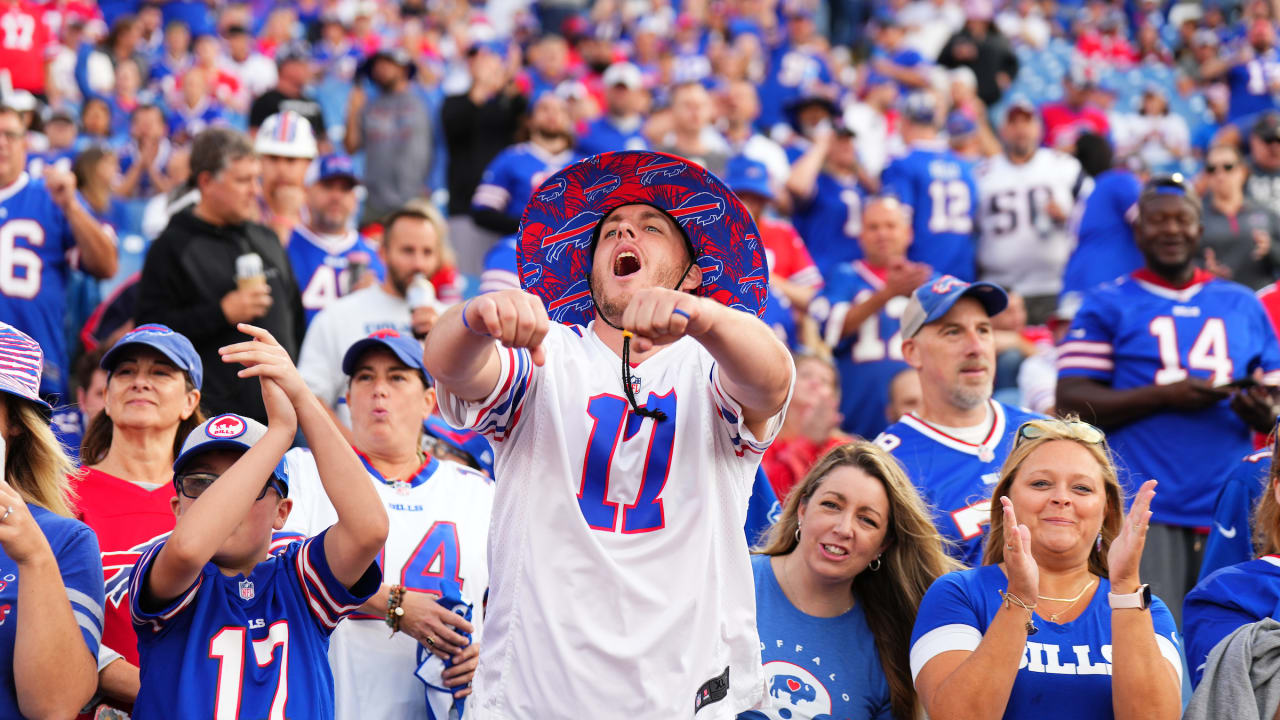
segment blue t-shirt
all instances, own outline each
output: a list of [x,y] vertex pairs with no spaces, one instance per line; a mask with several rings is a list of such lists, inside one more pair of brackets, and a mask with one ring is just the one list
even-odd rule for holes
[[1193,683],[1199,684],[1208,655],[1219,642],[1241,626],[1269,618],[1280,617],[1280,556],[1269,555],[1220,569],[1201,581],[1185,598],[1183,617],[1188,665],[1191,669]]
[[1251,530],[1251,515],[1268,482],[1272,463],[1272,452],[1270,448],[1250,454],[1238,463],[1223,483],[1214,504],[1213,523],[1206,539],[1199,577],[1201,581],[1219,569],[1253,559],[1254,553]]
[[1078,230],[1078,242],[1068,261],[1064,272],[1062,293],[1081,293],[1131,272],[1143,266],[1144,260],[1136,245],[1130,220],[1136,216],[1136,205],[1142,185],[1136,175],[1126,169],[1111,169],[1100,174],[1095,178],[1094,187],[1086,199]]
[[368,264],[365,271],[372,272],[381,282],[385,270],[374,246],[364,237],[353,231],[337,236],[322,236],[312,232],[302,224],[293,229],[287,249],[287,254],[299,286],[307,325],[311,322],[315,315],[337,299],[351,292],[351,280],[347,271],[352,253],[364,253]]
[[814,262],[825,279],[842,263],[851,262],[863,256],[858,240],[861,233],[861,220],[864,191],[856,181],[839,179],[823,171],[818,176],[812,198],[805,200],[797,199],[793,214],[792,223],[807,247]]
[[[1113,719],[1111,669],[1111,611],[1108,601],[1110,582],[1102,577],[1088,606],[1077,619],[1058,625],[1038,616],[1033,619],[1039,632],[1029,636],[1003,718],[1036,718],[1042,720]],[[914,679],[929,660],[946,651],[974,651],[1003,603],[998,591],[1007,590],[1008,580],[999,566],[991,565],[942,575],[927,591],[918,612],[911,640],[910,663]],[[1163,601],[1153,596],[1150,611],[1160,653],[1182,674],[1182,659],[1174,619]]]
[[847,315],[852,306],[862,303],[884,286],[883,282],[861,259],[837,267],[827,278],[823,289],[811,303],[809,309],[827,345],[831,347],[841,383],[842,429],[865,438],[876,437],[888,423],[886,416],[890,381],[908,366],[902,359],[900,321],[908,302],[906,297],[893,297],[874,315],[865,320],[855,333],[842,338],[841,333]]
[[1280,79],[1280,52],[1275,48],[1271,48],[1246,62],[1234,66],[1227,71],[1226,80],[1230,91],[1227,120],[1234,121],[1276,108],[1277,104],[1271,88],[1273,83]]
[[[1263,307],[1248,287],[1199,273],[1197,281],[1184,289],[1171,289],[1144,270],[1087,293],[1064,342],[1059,347],[1059,378],[1084,377],[1120,390],[1177,382],[1189,376],[1205,379],[1216,385],[1251,376],[1259,367],[1273,381],[1280,377],[1280,345]],[[1132,497],[1145,479],[1156,478],[1160,483],[1152,508],[1154,522],[1200,528],[1211,524],[1216,484],[1205,480],[1226,477],[1240,458],[1252,451],[1252,432],[1225,400],[1199,411],[1172,410],[1152,414],[1109,431],[1108,440],[1117,457],[1127,495]]]
[[969,282],[976,280],[975,236],[978,204],[978,193],[972,164],[955,154],[940,141],[914,144],[907,154],[892,161],[881,174],[885,190],[897,196],[904,204],[912,209],[913,240],[908,250],[908,259],[929,264],[938,274],[949,274]]
[[846,718],[887,720],[892,717],[888,685],[873,637],[860,603],[842,615],[830,618],[812,617],[797,609],[787,598],[777,581],[768,555],[755,555],[751,559],[755,582],[756,616],[769,697],[774,706],[766,711],[752,710],[739,715],[739,720],[797,720]]
[[744,529],[749,547],[757,544],[781,515],[781,505],[762,466],[757,466],[756,472],[748,505]]
[[628,150],[648,150],[648,144],[642,132],[643,122],[636,122],[633,128],[621,128],[609,116],[605,115],[591,122],[584,133],[577,139],[576,152],[582,158],[606,152]]
[[[493,209],[515,218],[521,218],[532,193],[549,177],[565,167],[574,157],[570,150],[552,156],[530,141],[511,146],[501,151],[490,163],[484,172],[472,200],[473,209]],[[612,188],[600,188],[600,192],[609,192],[618,186],[614,184]]]
[[224,717],[296,717],[322,720],[334,718],[333,683],[328,660],[329,636],[343,618],[357,610],[380,586],[381,575],[376,561],[350,590],[333,576],[324,555],[324,533],[289,546],[258,564],[249,576],[226,576],[210,561],[192,586],[165,606],[148,612],[140,606],[147,593],[141,588],[163,543],[151,548],[135,565],[129,596],[140,656],[141,687],[132,714],[137,720]]
[[955,558],[972,567],[980,564],[986,532],[989,526],[991,493],[999,478],[1000,470],[1015,442],[1017,429],[1023,422],[1044,417],[988,400],[994,420],[984,441],[976,445],[954,437],[922,420],[914,414],[907,414],[884,430],[874,441],[900,461],[913,483],[933,509],[933,520],[940,533],[956,544],[950,551]]
[[[28,503],[27,507],[51,547],[76,622],[95,665],[103,626],[104,600],[103,572],[96,535],[83,522],[57,515],[41,507]],[[22,720],[18,707],[13,665],[17,626],[22,622],[21,611],[18,601],[21,578],[16,565],[0,547],[0,649],[0,720]]]

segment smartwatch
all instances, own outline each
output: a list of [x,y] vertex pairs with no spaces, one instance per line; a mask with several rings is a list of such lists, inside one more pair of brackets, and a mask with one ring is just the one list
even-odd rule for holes
[[1109,606],[1113,609],[1132,609],[1147,610],[1151,604],[1151,593],[1149,584],[1142,584],[1134,593],[1124,594],[1108,593]]

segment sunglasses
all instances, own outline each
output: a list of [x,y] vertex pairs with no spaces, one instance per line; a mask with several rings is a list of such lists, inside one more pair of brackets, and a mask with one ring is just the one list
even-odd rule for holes
[[[193,472],[175,476],[174,481],[175,489],[182,495],[191,499],[197,499],[219,478],[218,474],[203,472]],[[278,480],[273,475],[267,482],[255,500],[262,500],[270,489],[275,489],[278,495],[283,498],[287,495]]]
[[1226,163],[1219,165],[1206,165],[1205,169],[1207,174],[1213,174],[1219,172],[1230,172],[1236,169],[1237,165],[1233,163]]
[[1058,435],[1092,445],[1104,443],[1105,435],[1102,430],[1088,423],[1081,421],[1067,421],[1052,419],[1027,421],[1018,428],[1015,448],[1025,441],[1032,440],[1053,435]]

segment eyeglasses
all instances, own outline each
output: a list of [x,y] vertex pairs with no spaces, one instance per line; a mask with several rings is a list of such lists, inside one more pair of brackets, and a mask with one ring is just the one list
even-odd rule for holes
[[1219,172],[1230,172],[1236,169],[1237,165],[1234,163],[1226,163],[1219,165],[1206,165],[1205,169],[1206,173],[1211,174]]
[[1091,445],[1100,444],[1105,441],[1105,435],[1102,430],[1088,423],[1081,421],[1066,421],[1053,419],[1027,421],[1018,428],[1015,448],[1023,442],[1053,435],[1061,435]]
[[[197,499],[221,476],[217,474],[204,472],[194,472],[176,476],[174,480],[175,489],[182,495],[191,499]],[[269,490],[274,488],[281,497],[285,497],[285,493],[276,478],[272,476],[254,501],[263,499]]]

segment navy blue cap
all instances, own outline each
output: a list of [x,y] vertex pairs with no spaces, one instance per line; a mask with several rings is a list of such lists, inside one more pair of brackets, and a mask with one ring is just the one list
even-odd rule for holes
[[[197,455],[211,450],[224,449],[246,451],[259,441],[267,432],[267,428],[256,420],[230,413],[210,418],[190,432],[183,444],[182,450],[173,463],[173,467],[175,475],[181,472],[182,468]],[[282,483],[283,495],[287,497],[289,481],[286,465],[282,457],[273,471],[273,476]]]
[[903,104],[904,115],[913,123],[933,125],[936,123],[938,105],[934,96],[927,92],[914,92],[906,97]]
[[128,348],[139,346],[149,347],[161,353],[179,369],[186,373],[197,390],[202,387],[203,371],[202,362],[195,348],[187,337],[161,324],[146,324],[136,328],[120,338],[110,350],[104,354],[100,362],[100,367],[110,373],[124,357]]
[[957,111],[952,111],[947,118],[945,128],[948,135],[953,138],[963,137],[976,132],[977,126],[973,119],[961,112]]
[[349,156],[339,153],[333,153],[319,158],[315,166],[315,172],[312,183],[338,178],[349,179],[358,186],[361,179],[356,175],[353,161]]
[[743,155],[732,157],[727,163],[724,181],[735,194],[749,193],[768,198],[773,198],[773,192],[770,186],[767,168],[763,163]]
[[343,358],[342,371],[349,376],[353,374],[360,357],[367,351],[375,347],[379,347],[389,350],[405,365],[422,373],[424,381],[428,386],[434,384],[422,361],[422,346],[414,338],[402,335],[394,329],[377,330],[367,337],[357,341],[348,349]]
[[982,303],[988,315],[993,316],[1004,310],[1009,302],[1006,292],[1000,286],[986,282],[967,283],[950,275],[943,275],[924,284],[913,292],[903,313],[900,326],[902,337],[907,338],[913,337],[925,325],[936,321],[946,315],[961,297],[972,297]]
[[459,430],[452,427],[436,416],[431,415],[424,422],[424,429],[427,434],[440,440],[455,450],[459,451],[474,460],[478,468],[486,472],[490,477],[494,476],[494,457],[492,448],[487,439],[478,433],[470,430]]

